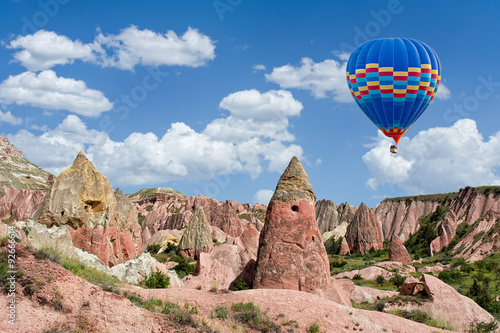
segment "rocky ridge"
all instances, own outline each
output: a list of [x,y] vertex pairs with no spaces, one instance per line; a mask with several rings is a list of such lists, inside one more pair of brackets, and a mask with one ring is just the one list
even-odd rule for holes
[[17,221],[26,219],[32,215],[43,199],[46,193],[53,181],[53,176],[48,172],[40,168],[23,157],[23,153],[19,151],[4,137],[0,136],[0,220]]

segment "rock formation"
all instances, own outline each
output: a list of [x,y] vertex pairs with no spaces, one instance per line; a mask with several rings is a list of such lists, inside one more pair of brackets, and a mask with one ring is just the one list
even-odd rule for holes
[[50,186],[50,178],[52,175],[24,158],[22,152],[18,151],[5,137],[0,136],[0,219],[12,222],[24,220],[31,216],[35,211],[44,198],[46,192]]
[[110,267],[138,256],[142,251],[140,226],[137,221],[137,213],[131,201],[118,189],[115,193],[106,177],[101,174],[87,158],[84,154],[80,152],[70,168],[65,170],[56,178],[52,187],[33,216],[35,220],[50,227],[66,225],[70,228],[70,232],[75,246],[86,251],[97,255],[104,263]]
[[359,252],[364,253],[373,247],[376,250],[383,249],[383,240],[382,230],[377,219],[371,210],[363,203],[361,203],[353,219],[349,225],[346,233],[345,238],[349,246],[350,252],[353,253]]
[[170,230],[185,227],[190,220],[195,210],[199,207],[203,207],[206,216],[212,227],[216,227],[232,239],[241,235],[251,223],[259,232],[262,228],[265,214],[265,206],[255,204],[253,208],[248,204],[244,204],[229,200],[224,202],[220,202],[214,199],[200,195],[196,197],[188,197],[171,189],[158,192],[158,189],[147,189],[130,196],[144,220],[142,223],[143,244],[148,243],[149,238],[160,230]]
[[191,257],[197,259],[201,252],[209,252],[213,249],[212,233],[207,219],[205,215],[203,207],[199,206],[196,210],[193,216],[187,226],[186,229],[181,238],[177,248],[178,253],[186,257]]
[[345,237],[342,240],[340,247],[339,254],[342,255],[350,254],[350,251],[349,246]]
[[[486,186],[478,188],[466,188],[460,191],[457,197],[451,204],[447,212],[438,226],[438,232],[439,236],[432,242],[430,248],[431,252],[439,252],[451,242],[456,235],[459,225],[471,229],[455,246],[454,250],[462,249],[458,255],[472,261],[481,260],[488,254],[494,251],[494,247],[500,245],[500,229],[497,220],[500,216],[500,194],[499,187],[491,187],[491,193]],[[484,235],[477,240],[477,234],[482,233]]]
[[418,200],[418,196],[416,199],[402,198],[400,200],[386,199],[376,206],[373,210],[374,213],[381,225],[384,239],[390,239],[394,235],[398,236],[404,243],[408,239],[410,235],[416,232],[420,228],[419,219],[423,216],[430,214],[439,206],[440,202],[436,200]]
[[349,224],[354,216],[357,209],[356,207],[350,206],[347,202],[343,203],[338,206],[332,201],[324,199],[316,202],[315,213],[320,233],[323,234],[326,232],[333,231],[335,228],[343,223]]
[[394,235],[395,236],[392,236],[390,245],[389,250],[389,260],[397,261],[407,265],[411,265],[412,264],[412,260],[407,250],[402,241],[398,237]]
[[475,320],[478,322],[489,322],[493,320],[493,316],[483,309],[471,299],[458,293],[454,288],[448,285],[437,278],[427,274],[423,274],[419,281],[413,277],[408,277],[402,286],[400,294],[405,295],[414,295],[417,293],[421,293],[431,299],[431,302],[424,302],[421,308],[431,312],[436,317],[448,323],[456,330],[463,331],[468,328],[468,325]]
[[254,288],[289,289],[304,291],[310,291],[327,287],[330,281],[329,262],[316,221],[314,208],[316,197],[308,176],[297,158],[294,156],[279,180],[268,207],[264,227],[260,235],[257,264],[254,282]]

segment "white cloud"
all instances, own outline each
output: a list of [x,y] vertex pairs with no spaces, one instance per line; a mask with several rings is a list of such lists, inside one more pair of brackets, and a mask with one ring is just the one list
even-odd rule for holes
[[[180,37],[171,30],[164,34],[154,32],[150,30],[140,30],[135,26],[131,26],[121,31],[119,35],[105,35],[101,33],[97,36],[95,41],[101,46],[100,55],[100,61],[103,66],[110,66],[131,71],[138,64],[151,66],[170,65],[174,65],[194,67],[204,66],[206,62],[215,58],[214,50],[215,46],[212,40],[195,29],[190,28]],[[115,54],[108,56],[107,48]]]
[[106,98],[102,92],[87,88],[85,82],[68,78],[58,77],[54,71],[50,70],[46,70],[37,74],[32,72],[25,72],[15,76],[10,76],[0,84],[0,102],[6,104],[31,105],[31,106],[57,110],[67,110],[71,112],[85,116],[96,117],[105,111],[109,111],[114,105]]
[[36,71],[49,69],[56,65],[62,65],[72,63],[76,59],[80,59],[83,61],[89,61],[94,60],[93,45],[89,44],[83,44],[80,40],[73,41],[65,36],[58,35],[53,31],[38,30],[34,35],[20,36],[11,41],[7,48],[14,49],[23,49],[13,55],[15,59],[30,71]]
[[442,81],[439,85],[438,90],[435,97],[438,99],[445,100],[449,99],[451,96],[451,92],[447,86],[446,87]]
[[294,88],[306,90],[310,90],[316,98],[324,98],[328,95],[332,95],[334,100],[341,102],[353,102],[353,100],[346,83],[346,61],[340,62],[332,59],[328,59],[320,63],[316,63],[311,59],[306,57],[301,59],[301,65],[296,67],[289,64],[279,67],[275,67],[271,73],[265,75],[267,80],[279,84],[281,88]]
[[207,126],[203,132],[211,137],[226,141],[228,140],[238,142],[248,140],[253,137],[258,137],[284,141],[290,141],[294,140],[294,136],[288,132],[289,121],[288,116],[298,116],[303,107],[299,101],[295,100],[290,92],[282,90],[272,90],[265,93],[253,89],[233,93],[223,98],[219,105],[220,108],[230,111],[230,115],[226,118],[216,119]]
[[[229,174],[237,172],[244,172],[255,178],[264,170],[282,172],[294,155],[302,158],[302,148],[294,144],[283,144],[281,137],[284,131],[290,135],[282,137],[290,140],[291,135],[287,130],[280,127],[274,129],[268,125],[275,118],[262,116],[262,110],[268,110],[271,106],[276,108],[279,115],[297,115],[302,107],[299,102],[295,101],[290,93],[285,91],[272,91],[264,93],[244,91],[229,95],[222,100],[221,105],[229,105],[231,115],[226,118],[213,120],[202,132],[197,132],[184,123],[173,123],[163,136],[159,137],[152,133],[132,133],[124,141],[118,142],[111,140],[107,133],[89,129],[76,114],[68,116],[60,125],[37,136],[25,130],[9,136],[9,140],[31,160],[55,174],[69,166],[79,151],[84,151],[102,173],[108,177],[114,186],[135,185],[144,185],[183,179],[210,179],[219,174]],[[256,114],[256,122],[277,133],[268,133],[255,129],[239,134],[245,125],[245,121],[252,122],[248,115]],[[229,136],[216,130],[234,131],[234,136]],[[241,110],[246,110],[245,119],[239,118]],[[243,121],[233,123],[233,119]],[[253,95],[256,99],[246,97]],[[237,127],[228,128],[232,125]]]
[[12,114],[10,111],[4,112],[3,113],[0,109],[0,124],[3,123],[7,123],[13,125],[18,125],[22,123],[22,119],[14,116]]
[[173,65],[195,67],[204,66],[206,62],[215,58],[215,44],[209,37],[190,27],[181,37],[171,30],[164,34],[155,32],[147,29],[139,30],[135,25],[124,29],[118,35],[99,33],[92,43],[85,44],[78,40],[73,41],[66,36],[50,31],[40,30],[31,35],[19,36],[10,42],[6,47],[10,49],[21,49],[13,55],[15,60],[31,71],[47,70],[57,65],[72,63],[77,59],[99,64],[105,67],[114,67],[127,70],[133,70],[136,65],[158,66],[163,65]]
[[266,70],[266,66],[261,64],[257,64],[253,66],[254,71],[259,71]]
[[486,142],[478,131],[475,121],[468,119],[458,120],[452,127],[439,127],[420,132],[413,139],[402,138],[399,144],[399,154],[395,155],[389,152],[389,146],[393,143],[380,132],[374,143],[372,149],[362,157],[369,170],[371,178],[367,181],[367,185],[373,189],[387,183],[392,183],[406,190],[409,194],[446,192],[455,191],[464,186],[495,185],[500,185],[500,176],[496,170],[500,165],[500,131],[492,136]]
[[265,189],[260,189],[262,190],[257,191],[254,196],[253,199],[254,203],[259,203],[264,205],[268,205],[270,200],[271,199],[273,195],[273,191]]

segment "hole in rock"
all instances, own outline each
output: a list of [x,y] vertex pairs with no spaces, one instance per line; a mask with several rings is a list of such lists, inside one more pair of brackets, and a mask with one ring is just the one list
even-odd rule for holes
[[93,212],[98,212],[102,210],[102,202],[99,201],[87,200],[84,203],[84,207],[85,211],[95,213]]
[[298,211],[299,207],[297,205],[293,205],[292,207],[292,211],[296,211],[294,212]]

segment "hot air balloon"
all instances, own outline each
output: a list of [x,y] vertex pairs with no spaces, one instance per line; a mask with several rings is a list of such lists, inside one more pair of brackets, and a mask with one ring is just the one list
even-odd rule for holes
[[[352,95],[358,105],[370,120],[388,137],[393,138],[396,144],[412,124],[422,115],[436,95],[441,78],[441,64],[435,52],[427,45],[414,39],[398,38],[387,38],[369,41],[359,46],[351,55],[347,64],[347,82]],[[392,144],[390,151],[397,154],[397,146]]]

